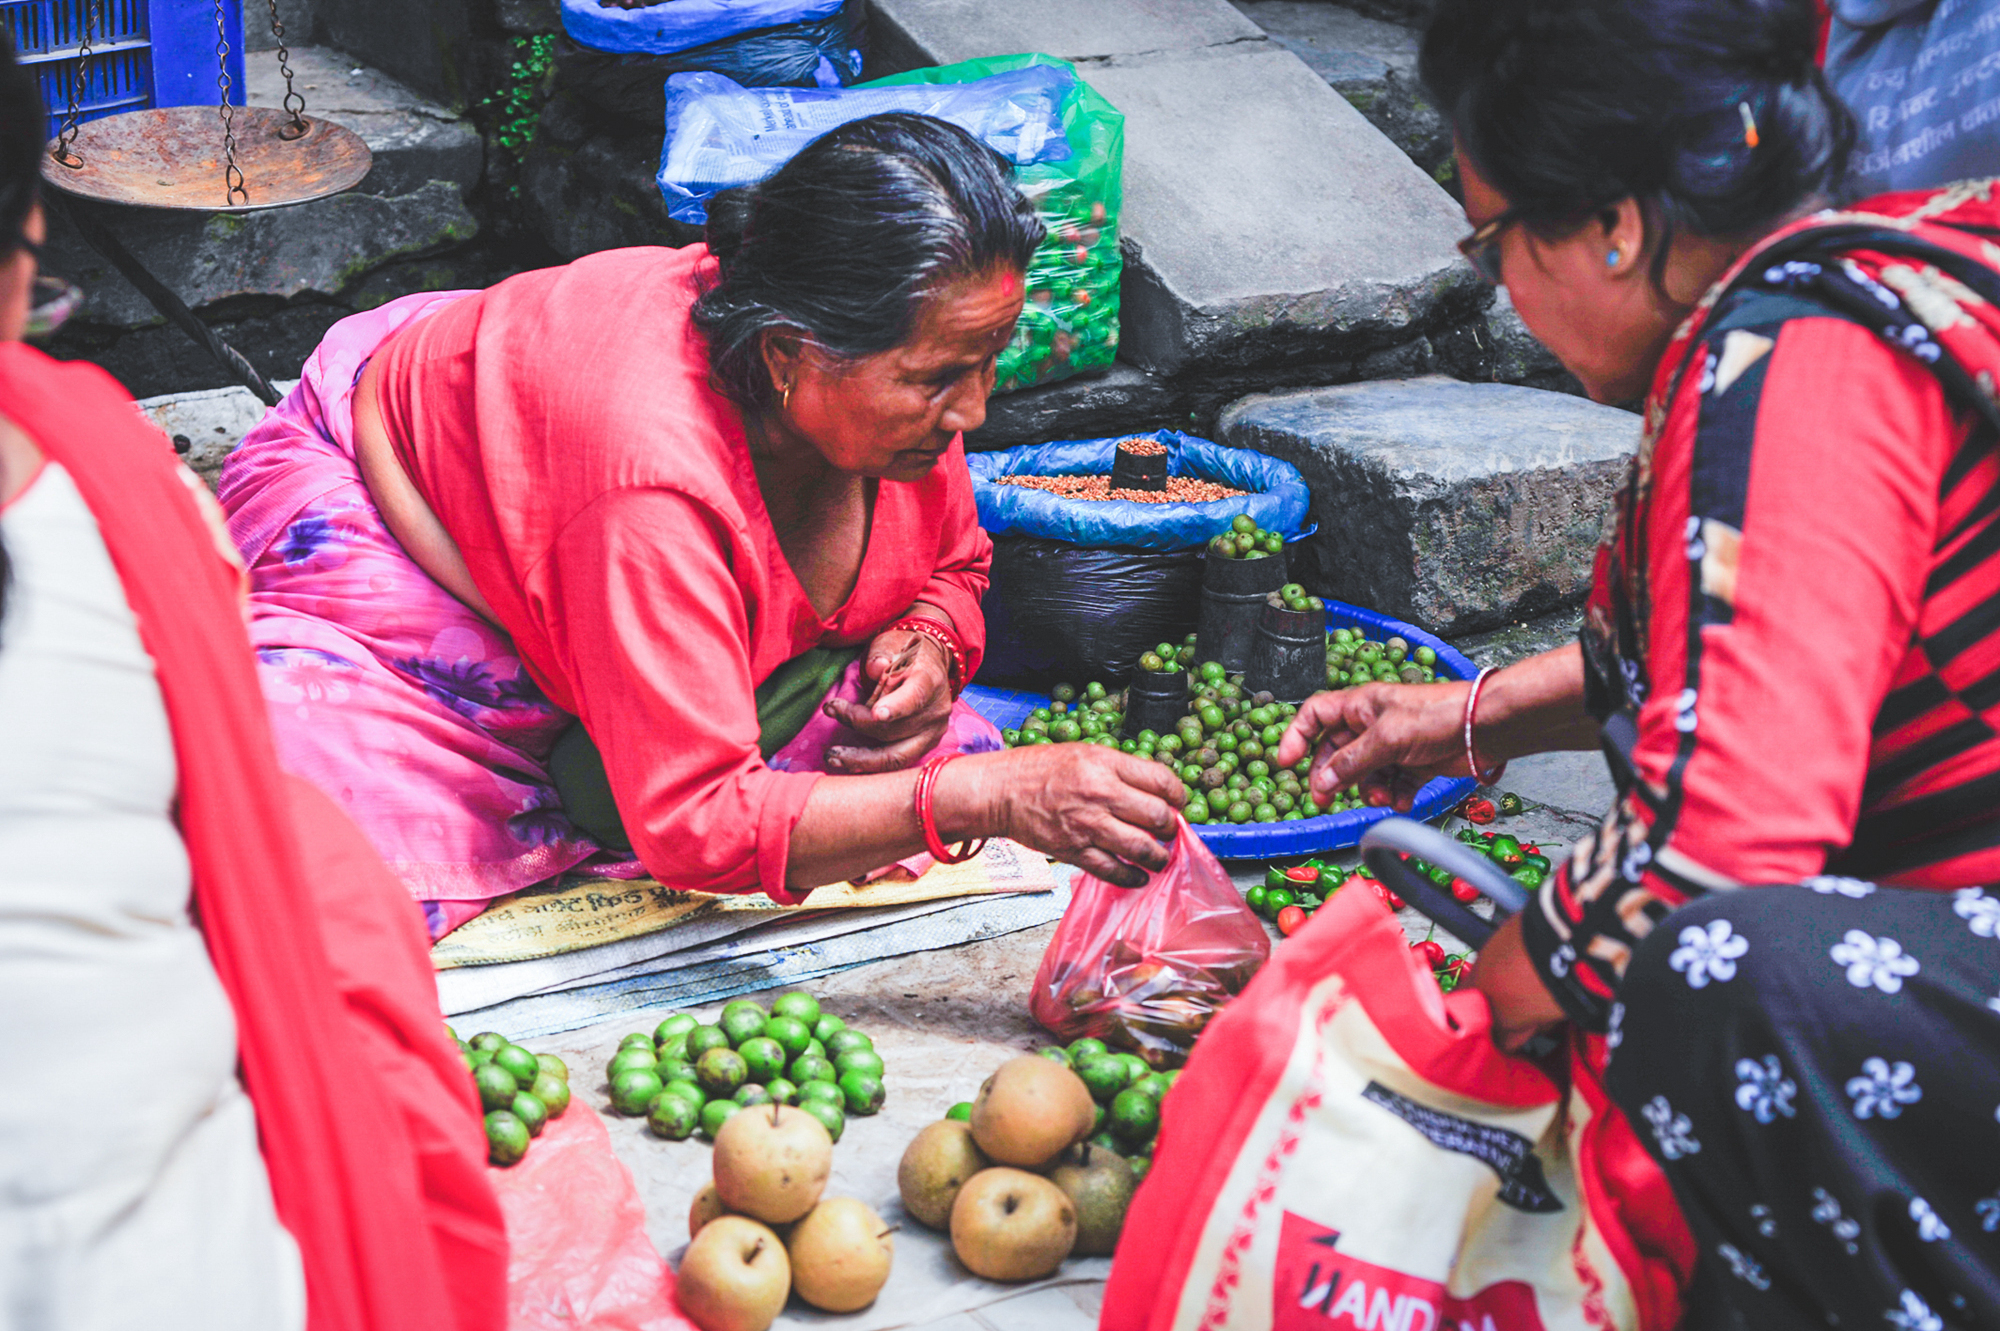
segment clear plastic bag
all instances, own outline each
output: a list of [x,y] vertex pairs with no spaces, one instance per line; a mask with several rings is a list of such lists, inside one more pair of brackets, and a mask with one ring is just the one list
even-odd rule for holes
[[1077,878],[1070,904],[1038,969],[1029,1006],[1037,1021],[1065,1042],[1093,1035],[1114,1049],[1133,1052],[1157,1068],[1180,1066],[1208,1021],[1245,987],[1270,955],[1270,938],[1220,864],[1182,820],[1167,866],[1138,889],[1122,888],[1084,873]]

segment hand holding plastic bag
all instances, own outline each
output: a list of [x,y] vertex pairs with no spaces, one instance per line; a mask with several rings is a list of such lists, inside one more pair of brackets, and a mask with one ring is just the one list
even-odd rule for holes
[[1029,1003],[1035,1019],[1065,1042],[1093,1035],[1114,1048],[1135,1053],[1157,1068],[1179,1066],[1193,1046],[1195,1038],[1220,1009],[1248,983],[1269,956],[1270,938],[1215,857],[1182,820],[1167,866],[1138,889],[1126,889],[1080,873],[1071,902],[1039,967]]

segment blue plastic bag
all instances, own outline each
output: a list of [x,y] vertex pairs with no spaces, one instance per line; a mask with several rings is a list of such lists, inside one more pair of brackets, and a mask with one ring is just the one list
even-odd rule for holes
[[[706,201],[718,192],[764,179],[814,139],[839,125],[874,114],[898,111],[931,115],[959,126],[1019,166],[1064,161],[1072,152],[1062,127],[1061,106],[1076,77],[1060,65],[1034,65],[972,82],[844,89],[750,89],[712,72],[676,74],[666,84],[666,131],[658,180],[672,218],[695,225],[706,221]],[[702,0],[672,0],[675,6]]]
[[[967,455],[981,526],[991,534],[1016,534],[1064,541],[1083,546],[1173,550],[1199,547],[1228,528],[1235,515],[1247,513],[1264,529],[1294,536],[1306,524],[1311,494],[1299,471],[1288,463],[1254,451],[1225,447],[1172,430],[1092,440],[1062,441]],[[1127,438],[1158,440],[1168,448],[1168,475],[1199,477],[1249,492],[1242,497],[1201,503],[1160,503],[1069,500],[1035,488],[995,483],[1003,476],[1105,475],[1110,472],[1117,442]]]
[[844,0],[675,0],[630,10],[600,6],[597,0],[561,0],[561,15],[565,31],[576,42],[603,52],[669,54],[753,31],[830,18],[840,11]]

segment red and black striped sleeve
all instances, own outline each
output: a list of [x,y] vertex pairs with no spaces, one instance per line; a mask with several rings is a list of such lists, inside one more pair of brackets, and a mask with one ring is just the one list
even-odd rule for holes
[[1863,327],[1794,298],[1757,294],[1718,309],[1656,446],[1645,518],[1647,688],[1637,716],[1636,780],[1596,832],[1582,840],[1524,914],[1524,937],[1553,991],[1576,1021],[1601,1030],[1630,952],[1672,908],[1708,891],[1815,876],[1848,844],[1862,807],[1876,713],[1912,643],[1937,534],[1939,486],[1961,436],[1934,375]]

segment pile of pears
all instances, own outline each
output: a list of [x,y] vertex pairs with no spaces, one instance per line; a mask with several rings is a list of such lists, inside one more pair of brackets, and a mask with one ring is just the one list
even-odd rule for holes
[[872,1303],[888,1279],[894,1256],[893,1229],[859,1199],[823,1196],[831,1170],[832,1139],[824,1124],[803,1108],[771,1102],[733,1112],[715,1130],[711,1182],[696,1196],[689,1214],[690,1243],[678,1271],[678,1292],[681,1309],[704,1331],[766,1331],[794,1292],[810,1306],[830,1313],[855,1313]]
[[1112,1253],[1139,1178],[1120,1154],[1088,1142],[1100,1115],[1088,1086],[1064,1063],[1027,1054],[1004,1064],[985,1081],[964,1120],[950,1117],[925,1127],[909,1144],[899,1166],[898,1185],[905,1210],[925,1226],[948,1233],[959,1261],[976,1275],[997,1281],[1027,1281],[1052,1275],[1068,1256]]

